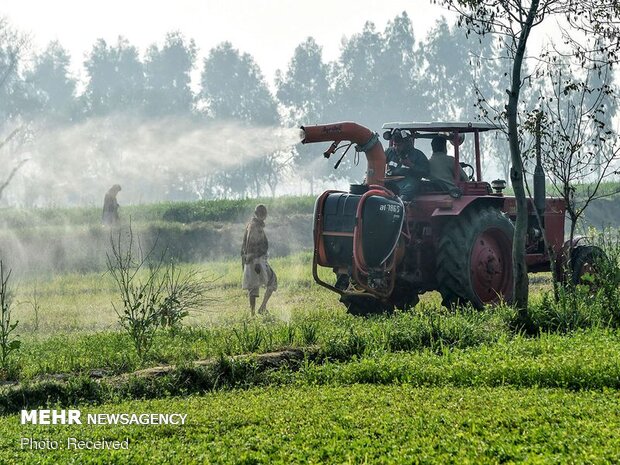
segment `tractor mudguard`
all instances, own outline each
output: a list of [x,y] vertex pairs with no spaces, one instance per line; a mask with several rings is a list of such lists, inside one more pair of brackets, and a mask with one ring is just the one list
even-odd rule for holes
[[454,198],[448,195],[438,195],[431,198],[425,198],[414,201],[417,203],[436,203],[437,205],[430,217],[442,217],[459,216],[471,207],[475,207],[492,206],[503,211],[504,198],[490,195],[486,196],[463,196],[459,198]]

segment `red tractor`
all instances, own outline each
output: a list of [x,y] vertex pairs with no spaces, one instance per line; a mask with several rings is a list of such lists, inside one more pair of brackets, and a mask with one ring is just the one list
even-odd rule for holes
[[[496,180],[490,184],[482,179],[479,137],[481,133],[499,128],[486,123],[387,123],[382,127],[388,131],[406,130],[416,141],[440,136],[449,140],[454,148],[454,182],[451,190],[431,179],[421,181],[421,191],[409,202],[405,202],[389,188],[391,179],[386,176],[386,156],[377,134],[351,121],[331,124],[302,127],[302,143],[333,142],[323,156],[329,158],[343,142],[366,154],[367,162],[366,178],[363,184],[352,185],[349,192],[329,190],[319,196],[315,203],[313,276],[317,283],[337,293],[351,314],[368,314],[415,306],[423,292],[436,290],[440,292],[445,306],[468,303],[478,308],[512,298],[512,245],[516,208],[515,199],[504,195],[505,181]],[[536,213],[541,217],[547,242],[557,257],[567,256],[564,240],[565,205],[562,199],[545,198],[545,180],[539,163],[534,179],[535,188],[534,199],[530,201],[526,253],[529,272],[550,271],[551,263]],[[577,278],[592,262],[592,248],[581,246],[572,249],[573,261],[580,257],[580,270],[573,270]],[[473,137],[475,167],[460,162],[461,144],[466,136]],[[330,283],[319,276],[318,266],[333,268],[335,279]],[[461,165],[469,170],[468,181],[460,181]]]

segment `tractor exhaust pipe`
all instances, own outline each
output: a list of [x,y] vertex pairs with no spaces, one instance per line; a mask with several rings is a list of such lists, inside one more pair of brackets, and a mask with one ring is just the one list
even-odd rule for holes
[[536,125],[536,163],[533,177],[534,191],[534,205],[541,219],[542,219],[544,215],[546,202],[545,199],[546,196],[545,175],[541,160],[541,131],[540,129],[542,114],[540,111],[537,116]]
[[546,204],[545,199],[546,195],[545,174],[539,159],[537,157],[537,161],[533,177],[534,187],[534,204],[541,218],[543,217],[545,210],[545,206]]
[[330,141],[334,142],[330,148],[324,154],[327,158],[334,152],[339,142],[344,141],[349,141],[357,144],[356,150],[365,152],[367,160],[367,167],[365,184],[370,185],[384,185],[386,158],[382,145],[379,141],[378,135],[367,128],[354,122],[340,122],[331,124],[308,126],[301,126],[301,142],[304,143],[326,142]]

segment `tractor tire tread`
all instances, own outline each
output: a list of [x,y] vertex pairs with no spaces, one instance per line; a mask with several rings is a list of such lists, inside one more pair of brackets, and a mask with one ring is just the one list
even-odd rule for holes
[[442,305],[449,308],[455,305],[470,303],[477,308],[483,308],[483,304],[476,295],[472,287],[470,277],[471,272],[469,262],[473,244],[479,230],[488,224],[502,225],[506,228],[513,228],[512,224],[508,218],[496,208],[489,206],[479,208],[474,208],[451,220],[444,228],[438,243],[437,274],[438,289],[442,296]]

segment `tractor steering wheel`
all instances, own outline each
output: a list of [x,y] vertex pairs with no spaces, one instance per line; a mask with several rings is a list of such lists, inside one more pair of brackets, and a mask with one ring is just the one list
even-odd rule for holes
[[467,171],[466,174],[467,176],[469,181],[473,181],[474,177],[475,171],[472,165],[469,164],[464,162],[459,162],[460,166],[465,170],[470,170],[469,173]]

